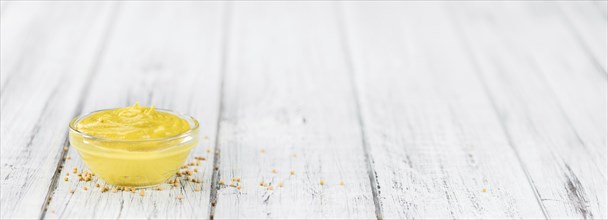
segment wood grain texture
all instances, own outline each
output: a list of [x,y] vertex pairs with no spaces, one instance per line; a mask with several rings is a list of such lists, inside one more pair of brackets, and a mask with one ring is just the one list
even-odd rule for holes
[[[218,184],[217,201],[213,215],[217,219],[254,218],[375,218],[373,197],[368,176],[356,110],[344,55],[340,42],[338,27],[331,3],[327,2],[235,2],[232,11],[223,104],[218,146],[220,150],[218,181],[224,180],[225,185]],[[231,178],[241,178],[241,190],[229,186]],[[261,181],[273,188],[259,186]],[[290,176],[292,170],[296,173]]]
[[564,21],[560,21],[568,27],[570,32],[581,45],[580,47],[584,52],[593,57],[592,62],[593,65],[598,65],[604,73],[608,74],[607,66],[608,64],[608,53],[605,51],[608,50],[608,27],[608,19],[604,16],[607,16],[601,10],[596,4],[604,4],[604,10],[606,10],[606,1],[599,1],[596,3],[589,1],[576,2],[572,1],[566,1],[564,2],[558,2],[558,11],[556,14]]
[[[606,101],[608,96],[607,80],[600,67],[596,65],[592,56],[584,52],[584,48],[580,47],[580,43],[572,32],[567,32],[559,18],[553,10],[552,12],[538,18],[542,24],[536,25],[531,22],[527,22],[522,19],[517,19],[504,26],[504,30],[525,31],[523,35],[508,35],[514,43],[521,45],[530,53],[530,59],[544,75],[550,88],[556,95],[561,107],[569,120],[570,124],[578,135],[580,140],[591,154],[589,158],[595,163],[602,175],[606,179],[608,167],[604,166],[607,162],[608,129],[608,105]],[[514,7],[506,13],[532,8],[553,8],[547,3],[540,3],[535,5],[526,5],[519,7]]]
[[394,2],[379,4],[363,2],[345,4],[348,43],[352,56],[355,81],[359,91],[366,138],[369,144],[373,166],[377,176],[379,195],[383,217],[388,219],[405,218],[426,218],[437,219],[460,218],[544,218],[543,213],[528,182],[516,155],[502,129],[501,124],[483,87],[482,83],[475,73],[475,69],[467,59],[467,53],[440,4],[430,4]]
[[[73,148],[68,151],[72,159],[67,161],[45,217],[67,219],[113,218],[120,219],[150,218],[159,219],[175,218],[186,219],[204,219],[209,217],[208,210],[213,154],[207,153],[208,148],[212,153],[218,114],[220,66],[224,4],[216,2],[181,2],[177,3],[163,2],[124,2],[120,9],[115,28],[108,40],[108,44],[85,101],[83,112],[131,105],[136,102],[185,113],[198,119],[201,125],[201,142],[193,151],[191,156],[200,155],[206,157],[195,176],[202,180],[202,191],[196,192],[194,183],[182,181],[177,188],[163,183],[164,190],[160,191],[146,189],[143,198],[139,193],[123,192],[99,192],[94,183],[105,185],[100,179],[88,183],[79,182],[73,173],[67,182],[62,181],[66,173],[76,166],[79,170],[87,169]],[[182,200],[177,199],[178,195],[184,195]],[[76,190],[73,194],[69,193],[69,189]],[[83,187],[91,189],[84,192]]]
[[[608,219],[608,41],[608,1],[463,2],[373,1],[329,2],[244,1],[228,2],[165,1],[82,2],[0,1],[0,13],[0,187],[0,218],[100,219],[198,219],[275,218],[440,219],[455,218]],[[194,191],[194,184],[182,182],[179,187],[164,186],[162,191],[146,189],[144,197],[129,192],[100,193],[94,185],[103,181],[77,182],[74,173],[64,182],[65,173],[73,168],[87,169],[74,149],[65,151],[68,120],[79,114],[95,110],[127,106],[135,102],[174,110],[195,116],[201,123],[201,142],[191,155],[207,157],[196,174],[202,181],[202,191]],[[66,154],[72,159],[60,160]]]
[[[484,8],[499,8],[502,12],[491,10],[480,13],[470,13],[474,11],[481,12],[475,8],[460,13],[459,26],[463,28],[464,37],[472,51],[472,56],[475,60],[496,108],[514,145],[521,157],[544,206],[549,218],[566,218],[607,219],[607,208],[606,153],[606,105],[607,95],[605,78],[601,75],[602,69],[593,67],[594,58],[585,53],[572,50],[585,50],[585,47],[568,47],[578,40],[568,35],[554,36],[559,14],[555,11],[539,16],[531,10],[521,10],[520,6],[514,6],[502,4],[483,5]],[[556,91],[568,89],[580,91],[591,90],[586,97],[568,98],[581,93],[567,95]],[[573,117],[573,110],[579,114],[584,110],[590,113],[584,117]],[[514,11],[523,11],[516,20],[510,16]],[[591,110],[577,108],[576,105],[593,106]],[[545,5],[529,5],[524,6],[550,8]],[[523,39],[513,33],[526,33]],[[583,61],[587,62],[575,63],[570,60]],[[537,33],[531,29],[540,29]],[[546,40],[550,36],[555,40]]]
[[39,218],[59,162],[66,139],[66,126],[77,110],[83,86],[91,72],[91,67],[97,60],[97,54],[103,43],[103,37],[109,26],[112,4],[108,2],[92,2],[80,4],[65,2],[61,3],[45,2],[10,2],[10,10],[3,10],[1,25],[1,96],[0,118],[1,124],[1,166],[1,219],[29,218]]
[[[567,24],[560,20],[561,15],[551,3],[537,3],[512,8],[507,13],[526,9],[530,11],[536,8],[552,9],[546,15],[537,17],[542,24],[537,25],[520,19],[514,21],[506,28],[526,32],[521,35],[511,35],[513,42],[526,48],[530,53],[530,58],[544,75],[551,89],[556,95],[564,114],[566,114],[571,127],[576,130],[579,140],[590,153],[589,159],[594,162],[605,179],[608,175],[608,126],[608,86],[606,73],[598,63],[603,61],[588,52],[588,48],[583,47],[583,42],[578,38],[578,34],[567,28]],[[593,47],[606,47],[604,54],[608,53],[606,43],[596,42]],[[603,25],[604,32],[608,32],[608,27]],[[603,66],[608,61],[604,57]]]

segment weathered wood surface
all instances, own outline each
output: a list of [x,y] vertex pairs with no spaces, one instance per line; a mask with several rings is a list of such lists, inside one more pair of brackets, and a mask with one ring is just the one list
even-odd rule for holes
[[[68,182],[64,182],[64,173],[70,172],[74,166],[81,170],[86,169],[74,148],[68,151],[72,159],[65,162],[65,167],[61,173],[58,186],[53,195],[45,217],[50,218],[86,219],[93,218],[111,219],[120,218],[130,219],[135,218],[174,218],[187,219],[208,218],[213,155],[206,152],[213,147],[217,118],[219,95],[221,57],[222,31],[224,3],[211,3],[125,2],[119,6],[115,24],[109,36],[88,92],[84,94],[83,113],[101,109],[131,105],[136,102],[146,105],[154,105],[192,115],[201,122],[201,135],[212,138],[201,138],[201,143],[193,151],[192,155],[202,155],[209,158],[201,164],[195,176],[202,180],[202,191],[195,191],[195,183],[182,181],[177,188],[163,183],[163,191],[148,189],[143,197],[138,193],[124,192],[109,192],[101,193],[95,186],[96,182],[105,185],[102,181],[79,182],[73,173]],[[89,191],[84,191],[82,187],[88,187]],[[68,190],[76,190],[72,195]],[[176,199],[181,195],[183,199]]]
[[[55,219],[132,218],[232,219],[237,218],[491,218],[608,219],[608,40],[608,1],[518,2],[197,2],[100,1],[96,2],[2,1],[0,13],[1,180],[0,219],[43,218]],[[207,156],[196,175],[202,180],[202,191],[194,191],[194,184],[183,182],[178,188],[165,185],[162,191],[147,189],[144,197],[128,192],[100,193],[93,182],[63,181],[64,173],[75,167],[87,169],[73,148],[64,153],[68,121],[76,115],[95,110],[129,105],[137,101],[193,115],[201,121],[203,138],[192,156]],[[230,186],[232,178],[240,178],[240,189]],[[273,187],[260,187],[260,180]]]
[[[507,17],[515,11],[526,11],[523,17],[531,17],[533,12],[530,8],[539,7],[556,10],[552,2],[514,7],[501,7],[503,11],[491,10],[481,13],[472,13],[473,9],[461,12],[461,17],[489,16],[493,22],[474,22],[464,19],[457,19],[466,38],[481,77],[500,116],[509,137],[529,175],[530,182],[536,190],[548,217],[555,218],[608,218],[606,205],[607,185],[606,177],[607,161],[606,137],[607,105],[597,100],[608,100],[604,73],[602,68],[593,68],[595,59],[586,53],[584,45],[578,45],[576,33],[561,32],[556,34],[552,25],[562,25],[558,19],[552,19],[553,13],[542,15],[538,19],[548,19],[542,27],[530,25],[528,20]],[[519,48],[512,45],[526,45]],[[585,111],[585,116],[577,115]]]
[[85,85],[93,70],[110,24],[113,6],[107,2],[74,3],[28,2],[20,3],[10,1],[10,10],[3,10],[1,18],[1,105],[0,109],[1,133],[1,199],[1,219],[26,218],[40,218],[47,195],[52,188],[55,172],[62,156],[67,134],[66,126],[70,119],[76,115],[79,107],[81,93],[86,90]]
[[[258,3],[240,2],[232,7],[227,56],[218,146],[220,150],[218,179],[227,182],[224,186],[218,185],[217,200],[213,215],[222,219],[243,218],[247,219],[270,218],[375,218],[373,196],[370,185],[355,104],[344,54],[341,48],[338,24],[333,14],[332,4],[327,2],[303,3],[270,2]],[[241,190],[229,186],[233,177],[241,178]],[[260,181],[267,183],[268,187],[260,186]]]
[[517,157],[502,129],[501,124],[467,54],[466,45],[461,42],[442,4],[408,4],[394,3],[379,5],[369,2],[357,2],[346,6],[346,26],[356,83],[359,93],[366,138],[370,149],[370,156],[378,183],[379,196],[383,217],[388,219],[407,218],[542,218],[543,214],[529,185]]

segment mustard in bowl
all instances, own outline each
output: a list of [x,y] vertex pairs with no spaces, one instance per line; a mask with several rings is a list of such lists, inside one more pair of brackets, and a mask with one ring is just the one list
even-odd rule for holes
[[102,110],[93,112],[74,118],[70,124],[69,140],[71,144],[77,151],[89,169],[106,182],[114,185],[136,187],[142,187],[156,185],[165,181],[177,172],[199,140],[199,122],[192,117],[166,110],[143,106],[136,104],[131,107]]

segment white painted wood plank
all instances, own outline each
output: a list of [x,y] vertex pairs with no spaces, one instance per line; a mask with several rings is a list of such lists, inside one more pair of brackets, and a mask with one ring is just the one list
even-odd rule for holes
[[[138,102],[144,105],[154,105],[159,108],[167,108],[193,116],[198,119],[201,125],[201,142],[193,151],[192,155],[202,155],[206,157],[195,176],[202,180],[202,191],[196,192],[194,183],[182,181],[179,187],[171,187],[167,184],[163,184],[164,191],[146,189],[143,198],[139,193],[121,192],[110,192],[100,193],[94,184],[99,182],[103,186],[103,182],[97,179],[88,183],[78,182],[72,173],[69,182],[63,182],[64,173],[77,166],[79,170],[87,169],[73,148],[68,151],[72,159],[65,162],[65,168],[45,217],[50,218],[85,219],[96,218],[139,219],[143,218],[164,219],[170,218],[193,219],[205,219],[209,217],[209,196],[213,154],[207,154],[209,148],[212,153],[218,114],[222,34],[224,3],[216,2],[142,2],[130,1],[121,6],[118,18],[97,73],[91,84],[90,92],[85,100],[84,112],[109,108],[122,107]],[[74,195],[69,193],[69,189],[75,189]],[[178,200],[177,195],[183,195],[183,200]],[[82,191],[85,186],[91,190]],[[205,141],[204,136],[210,137]]]
[[570,1],[566,1],[562,2],[557,2],[559,9],[562,11],[563,15],[557,14],[564,19],[563,23],[569,27],[569,31],[574,35],[576,40],[580,42],[581,46],[580,46],[585,52],[594,57],[593,65],[598,65],[602,69],[604,73],[608,74],[607,66],[608,64],[608,38],[608,21],[602,11],[598,10],[598,6],[594,2],[584,1],[580,2]]
[[[235,2],[232,14],[226,76],[224,83],[223,109],[219,137],[220,156],[218,181],[223,179],[226,185],[218,185],[217,200],[214,217],[220,219],[299,218],[375,218],[375,210],[351,85],[339,36],[339,29],[331,2]],[[234,177],[241,178],[241,190],[228,186]],[[259,185],[260,180],[272,186],[272,190]],[[289,175],[292,169],[296,175]],[[338,184],[344,180],[344,187]]]
[[536,219],[543,218],[543,212],[502,127],[474,67],[468,59],[468,55],[452,26],[450,19],[437,3],[403,2],[372,3],[368,2],[348,2],[345,13],[349,47],[352,53],[356,83],[359,91],[366,138],[371,152],[370,157],[377,176],[380,203],[383,217],[387,219],[408,218],[446,219],[451,218],[519,218]]
[[[577,41],[567,36],[568,29],[557,16],[562,16],[556,10],[539,17],[528,7],[543,8],[547,5],[517,5],[489,4],[472,8],[461,12],[459,22],[472,49],[474,57],[484,80],[508,132],[530,175],[550,218],[592,218],[603,219],[607,218],[607,198],[608,194],[606,176],[606,131],[600,124],[606,125],[606,95],[606,82],[602,75],[602,70],[594,67],[593,58],[586,54],[571,52],[582,48],[567,47]],[[582,127],[591,125],[581,121],[582,117],[571,116],[585,114],[586,119],[601,121],[597,127]],[[586,106],[593,105],[596,109],[590,111],[574,106],[582,104]],[[489,18],[494,22],[482,21],[482,17]],[[567,95],[557,90],[570,90]],[[586,93],[591,88],[596,93]],[[521,12],[516,17],[512,15],[516,12]],[[591,70],[596,72],[584,73]]]
[[0,35],[2,39],[0,74],[2,78],[0,117],[1,125],[1,169],[1,219],[24,218],[28,219],[39,218],[56,170],[66,138],[66,125],[75,114],[84,85],[97,58],[97,54],[103,44],[103,37],[109,25],[112,5],[110,2],[89,2],[85,3],[65,2],[60,3],[50,2],[11,2],[10,9],[3,11]]
[[[527,4],[506,8],[505,13],[510,13],[514,11],[526,11],[521,16],[508,22],[504,22],[501,26],[502,32],[523,49],[529,52],[529,59],[545,77],[551,89],[556,95],[562,108],[572,126],[583,143],[591,152],[591,159],[596,163],[602,174],[606,179],[608,167],[604,166],[608,160],[608,113],[608,102],[608,87],[606,75],[602,71],[594,62],[592,57],[586,54],[570,31],[559,17],[561,15],[557,10],[552,10],[542,16],[536,16],[532,9],[541,8],[551,8],[549,3],[542,2],[533,4]],[[527,21],[535,18],[535,22]],[[517,32],[521,34],[511,34]],[[500,15],[504,17],[509,15]]]

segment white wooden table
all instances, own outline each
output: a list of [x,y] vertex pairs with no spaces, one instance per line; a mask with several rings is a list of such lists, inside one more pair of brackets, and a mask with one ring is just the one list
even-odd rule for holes
[[[64,219],[201,218],[328,218],[387,219],[408,218],[445,219],[450,218],[607,219],[608,47],[607,2],[490,2],[420,2],[414,1],[300,2],[92,1],[84,2],[2,1],[1,10],[1,219],[34,218]],[[93,110],[131,105],[136,102],[191,114],[201,121],[204,139],[191,155],[207,155],[196,177],[202,179],[202,191],[194,191],[195,184],[183,182],[177,187],[166,187],[161,191],[147,189],[144,196],[128,192],[98,192],[94,185],[103,181],[81,182],[62,179],[72,168],[87,169],[66,139],[69,119]],[[241,178],[241,190],[227,185],[232,178]],[[260,180],[275,187],[259,187]]]

